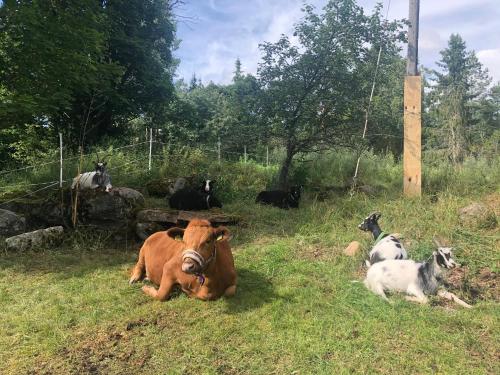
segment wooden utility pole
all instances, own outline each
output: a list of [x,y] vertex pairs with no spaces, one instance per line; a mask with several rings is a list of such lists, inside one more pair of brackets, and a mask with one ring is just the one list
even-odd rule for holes
[[409,21],[410,23],[408,31],[408,51],[406,75],[404,85],[404,153],[403,157],[404,171],[404,192],[405,196],[421,196],[421,77],[418,72],[418,40],[419,18],[419,0],[409,0]]

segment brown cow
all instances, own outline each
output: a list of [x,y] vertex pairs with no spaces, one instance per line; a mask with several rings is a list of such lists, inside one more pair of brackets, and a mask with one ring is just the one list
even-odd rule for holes
[[175,285],[179,285],[188,296],[206,300],[213,300],[223,296],[233,296],[236,291],[236,273],[232,253],[228,242],[230,238],[229,230],[224,227],[213,228],[207,220],[193,219],[185,229],[174,227],[165,232],[157,232],[147,238],[140,251],[138,261],[134,268],[129,282],[133,283],[142,279],[146,276],[153,284],[159,285],[159,289],[149,286],[143,286],[142,290],[147,294],[162,301],[167,299]]

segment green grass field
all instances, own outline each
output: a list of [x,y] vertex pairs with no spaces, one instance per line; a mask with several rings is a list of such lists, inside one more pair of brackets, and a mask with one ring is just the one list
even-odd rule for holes
[[[498,229],[474,230],[463,228],[458,224],[457,209],[471,201],[481,199],[498,210],[499,194],[494,192],[487,195],[463,197],[443,192],[435,204],[425,197],[420,200],[406,200],[398,196],[371,198],[364,195],[332,197],[323,202],[315,201],[312,194],[307,195],[300,209],[287,211],[255,205],[251,200],[228,205],[225,210],[242,216],[241,225],[230,228],[234,234],[232,244],[239,280],[235,298],[204,302],[177,295],[167,302],[153,301],[140,291],[141,284],[129,286],[127,281],[138,252],[138,244],[112,244],[96,233],[74,233],[61,248],[21,254],[3,252],[0,256],[0,356],[2,374],[277,374],[332,374],[355,373],[418,374],[426,373],[457,374],[500,374],[500,344],[498,292],[495,288],[498,274],[500,237]],[[468,310],[433,298],[428,306],[413,304],[396,295],[391,296],[392,305],[369,293],[361,283],[351,283],[363,278],[362,260],[371,243],[370,236],[358,230],[356,225],[372,210],[382,211],[381,227],[402,234],[412,259],[428,258],[433,248],[432,237],[437,234],[447,239],[456,249],[456,257],[466,268],[465,276],[453,291],[475,306]],[[352,239],[363,243],[364,253],[354,258],[344,256],[342,251]]]

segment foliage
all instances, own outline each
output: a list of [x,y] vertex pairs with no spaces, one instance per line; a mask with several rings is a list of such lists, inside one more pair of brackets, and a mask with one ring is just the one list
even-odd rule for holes
[[[68,146],[75,150],[85,137],[85,145],[97,143],[104,135],[117,136],[127,133],[127,121],[140,115],[156,120],[161,113],[161,109],[170,99],[173,88],[171,81],[174,64],[171,53],[174,43],[174,27],[170,0],[101,2],[88,0],[78,2],[54,1],[20,1],[6,0],[0,10],[0,80],[2,84],[0,107],[0,127],[13,129],[11,133],[18,133],[16,143],[24,142],[26,147],[33,146],[28,139],[24,139],[22,129],[26,126],[42,127],[47,130],[46,138],[52,133],[62,132],[71,142]],[[3,147],[16,147],[12,144]]]
[[281,140],[287,151],[280,173],[280,186],[287,186],[288,171],[294,156],[300,152],[318,151],[346,141],[350,135],[358,134],[366,101],[369,95],[370,84],[378,51],[377,47],[381,45],[387,58],[381,61],[381,71],[385,69],[392,56],[396,56],[399,50],[397,42],[403,40],[402,22],[383,22],[380,12],[381,6],[376,7],[372,15],[366,16],[361,7],[355,1],[330,0],[324,8],[322,14],[315,14],[313,6],[305,6],[303,20],[296,25],[292,40],[284,34],[277,43],[262,43],[263,60],[259,66],[259,78],[264,89],[263,101],[264,115],[271,130],[271,135]]
[[431,128],[430,134],[437,138],[436,143],[448,150],[449,158],[456,164],[462,161],[472,145],[474,136],[474,129],[479,127],[480,134],[489,129],[493,114],[498,111],[500,107],[494,108],[494,100],[490,101],[485,95],[487,87],[491,80],[473,51],[467,51],[466,44],[458,34],[452,34],[448,43],[448,47],[441,52],[441,60],[437,63],[443,72],[431,70],[428,79],[434,83],[429,86],[429,92],[427,103],[429,111],[426,117]]

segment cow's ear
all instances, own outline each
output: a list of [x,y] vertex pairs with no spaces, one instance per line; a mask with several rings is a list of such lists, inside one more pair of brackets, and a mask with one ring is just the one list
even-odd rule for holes
[[232,237],[232,236],[228,229],[226,227],[220,226],[222,227],[215,228],[215,231],[214,236],[217,242],[218,241],[226,240],[229,241]]
[[169,237],[177,241],[182,241],[184,232],[184,229],[176,227],[172,227],[174,228],[171,228],[166,232]]

